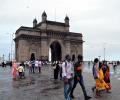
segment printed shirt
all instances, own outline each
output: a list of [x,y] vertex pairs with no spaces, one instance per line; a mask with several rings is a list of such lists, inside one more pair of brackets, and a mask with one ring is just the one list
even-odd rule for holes
[[69,78],[67,79],[73,78],[74,74],[74,70],[73,63],[71,62],[65,61],[67,62],[63,62],[62,67],[62,77],[64,77]]
[[17,72],[24,72],[24,70],[23,66],[19,66],[17,70],[19,71]]
[[80,77],[82,74],[83,63],[81,62],[76,62],[74,66],[75,76]]

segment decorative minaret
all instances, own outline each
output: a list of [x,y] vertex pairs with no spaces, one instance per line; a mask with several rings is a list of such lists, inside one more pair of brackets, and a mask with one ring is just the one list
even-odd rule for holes
[[66,14],[65,20],[64,18],[65,23],[66,31],[69,31],[69,18]]
[[47,15],[45,11],[44,11],[42,15],[42,22],[46,22],[47,19]]
[[36,27],[37,23],[36,17],[33,21],[33,27]]

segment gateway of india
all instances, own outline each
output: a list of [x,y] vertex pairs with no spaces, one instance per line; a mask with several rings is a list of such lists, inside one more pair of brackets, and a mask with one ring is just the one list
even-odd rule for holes
[[22,61],[39,59],[44,60],[55,61],[59,61],[64,60],[65,55],[68,54],[74,59],[75,58],[80,54],[83,55],[83,46],[82,33],[78,33],[70,32],[69,29],[70,25],[69,24],[69,17],[67,16],[65,17],[64,22],[59,22],[47,20],[47,15],[45,11],[42,14],[42,21],[38,23],[38,22],[35,18],[33,21],[33,27],[26,27],[22,26],[18,29],[17,30],[15,34],[15,40],[14,38],[15,44],[15,56],[16,60],[20,62]]

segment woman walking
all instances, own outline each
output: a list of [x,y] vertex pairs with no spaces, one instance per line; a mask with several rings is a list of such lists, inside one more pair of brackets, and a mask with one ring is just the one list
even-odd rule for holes
[[12,72],[13,80],[16,80],[17,74],[17,67],[16,60],[13,60],[12,65]]
[[102,68],[102,65],[97,58],[94,60],[93,70],[93,74],[95,81],[96,95],[96,97],[102,96],[100,95],[100,91],[104,90],[108,88],[108,86],[105,82],[104,80],[104,76]]
[[104,76],[104,80],[107,84],[109,87],[106,91],[106,92],[110,93],[111,88],[110,79],[110,70],[109,66],[108,66],[106,61],[103,61],[103,63],[102,68]]

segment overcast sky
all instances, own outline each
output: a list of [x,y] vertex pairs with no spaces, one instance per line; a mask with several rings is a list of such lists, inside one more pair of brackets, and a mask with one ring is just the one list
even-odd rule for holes
[[70,31],[74,32],[78,32],[83,34],[84,44],[84,59],[87,60],[92,60],[96,57],[101,56],[101,60],[102,59],[104,58],[104,47],[105,49],[105,57],[108,60],[120,60],[120,52],[119,54],[120,48],[120,0],[0,0],[0,56],[5,55],[6,59],[8,59],[8,55],[10,51],[11,44],[12,38],[11,40],[12,35],[10,34],[15,33],[15,31],[21,26],[26,26],[31,27],[33,19],[36,18],[40,23],[41,19],[41,15],[44,10],[46,11],[48,20],[55,20],[60,22],[64,22],[64,18],[66,14],[69,16],[70,20]]

